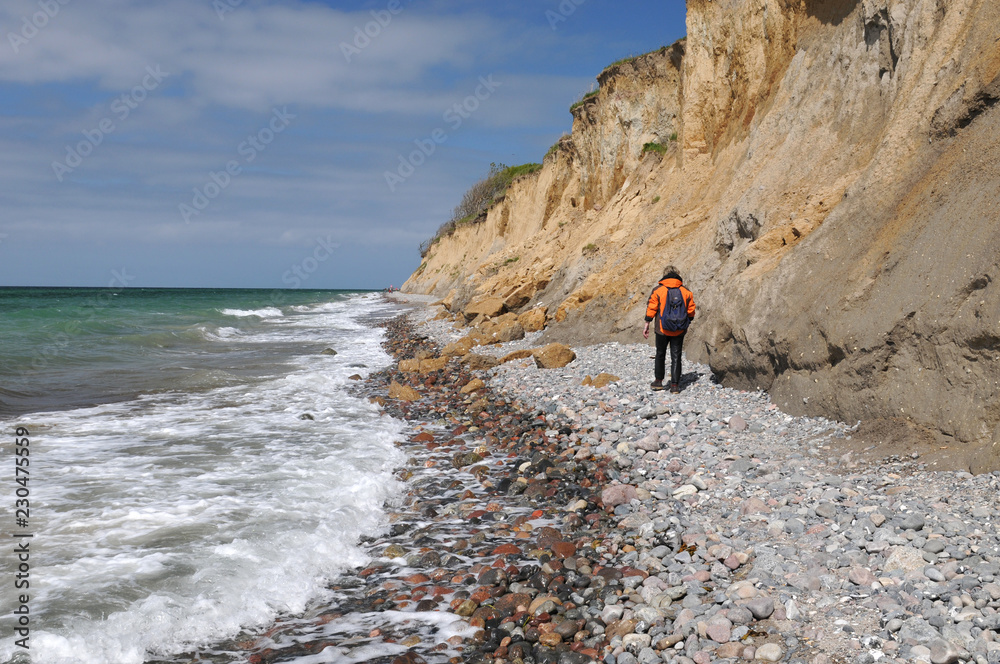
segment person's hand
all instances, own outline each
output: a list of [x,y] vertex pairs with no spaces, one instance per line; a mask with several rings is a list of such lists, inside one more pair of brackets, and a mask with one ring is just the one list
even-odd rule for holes
[[648,340],[649,332],[649,322],[646,322],[643,332],[643,337]]

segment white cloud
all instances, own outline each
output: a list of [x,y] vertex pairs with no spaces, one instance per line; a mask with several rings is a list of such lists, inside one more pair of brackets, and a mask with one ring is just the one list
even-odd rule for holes
[[[250,110],[291,103],[374,112],[431,112],[442,105],[444,92],[434,90],[426,75],[435,67],[467,67],[474,45],[494,40],[498,31],[482,18],[424,16],[406,6],[362,48],[345,56],[341,44],[354,44],[356,27],[362,30],[375,20],[368,12],[348,13],[313,4],[296,3],[278,6],[240,6],[221,21],[207,1],[171,0],[154,4],[119,0],[73,1],[66,5],[15,52],[10,43],[0,46],[0,81],[34,84],[47,82],[96,81],[103,90],[115,91],[130,88],[146,65],[157,65],[189,84],[194,92],[193,104],[218,104]],[[16,0],[0,7],[0,25],[17,27],[39,7],[33,2]]]

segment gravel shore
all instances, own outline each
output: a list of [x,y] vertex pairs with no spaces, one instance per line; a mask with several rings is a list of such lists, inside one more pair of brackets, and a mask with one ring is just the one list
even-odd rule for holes
[[[866,468],[837,451],[853,429],[840,422],[786,416],[769,403],[766,393],[735,391],[715,384],[707,367],[686,363],[681,394],[649,391],[653,350],[646,344],[604,344],[576,349],[577,359],[562,369],[538,369],[531,359],[509,362],[488,371],[470,371],[453,360],[440,370],[421,374],[390,370],[370,377],[363,388],[393,415],[411,421],[407,466],[399,474],[409,487],[408,499],[393,507],[391,533],[367,544],[375,562],[343,582],[344,601],[323,624],[337,625],[342,616],[383,616],[364,638],[327,647],[336,659],[415,663],[426,661],[687,664],[720,661],[869,662],[999,663],[1000,541],[995,526],[1000,476],[925,471],[916,458],[890,458]],[[419,310],[390,324],[388,348],[400,359],[433,354],[459,335],[445,321],[430,321],[427,309]],[[534,343],[531,338],[475,351],[499,356]],[[387,398],[393,382],[417,391],[414,401]],[[617,379],[598,389],[581,383],[603,373]]]

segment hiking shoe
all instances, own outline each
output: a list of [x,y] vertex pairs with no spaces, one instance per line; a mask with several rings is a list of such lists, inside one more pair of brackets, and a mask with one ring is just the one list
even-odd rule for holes
[[678,383],[671,383],[670,388],[670,392],[676,394],[681,392],[680,388]]
[[651,389],[654,391],[660,391],[666,389],[661,380],[656,380],[651,383]]

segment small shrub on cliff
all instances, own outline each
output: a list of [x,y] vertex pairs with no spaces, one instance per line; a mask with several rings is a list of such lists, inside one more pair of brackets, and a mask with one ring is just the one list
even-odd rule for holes
[[648,152],[655,152],[661,155],[665,154],[668,150],[669,146],[661,143],[655,142],[644,143],[642,150],[643,155]]
[[577,101],[570,106],[570,112],[574,111],[585,103],[589,99],[599,94],[599,89],[593,90],[586,93]]
[[598,249],[597,245],[593,243],[589,243],[583,247],[582,252],[585,256],[596,252]]

